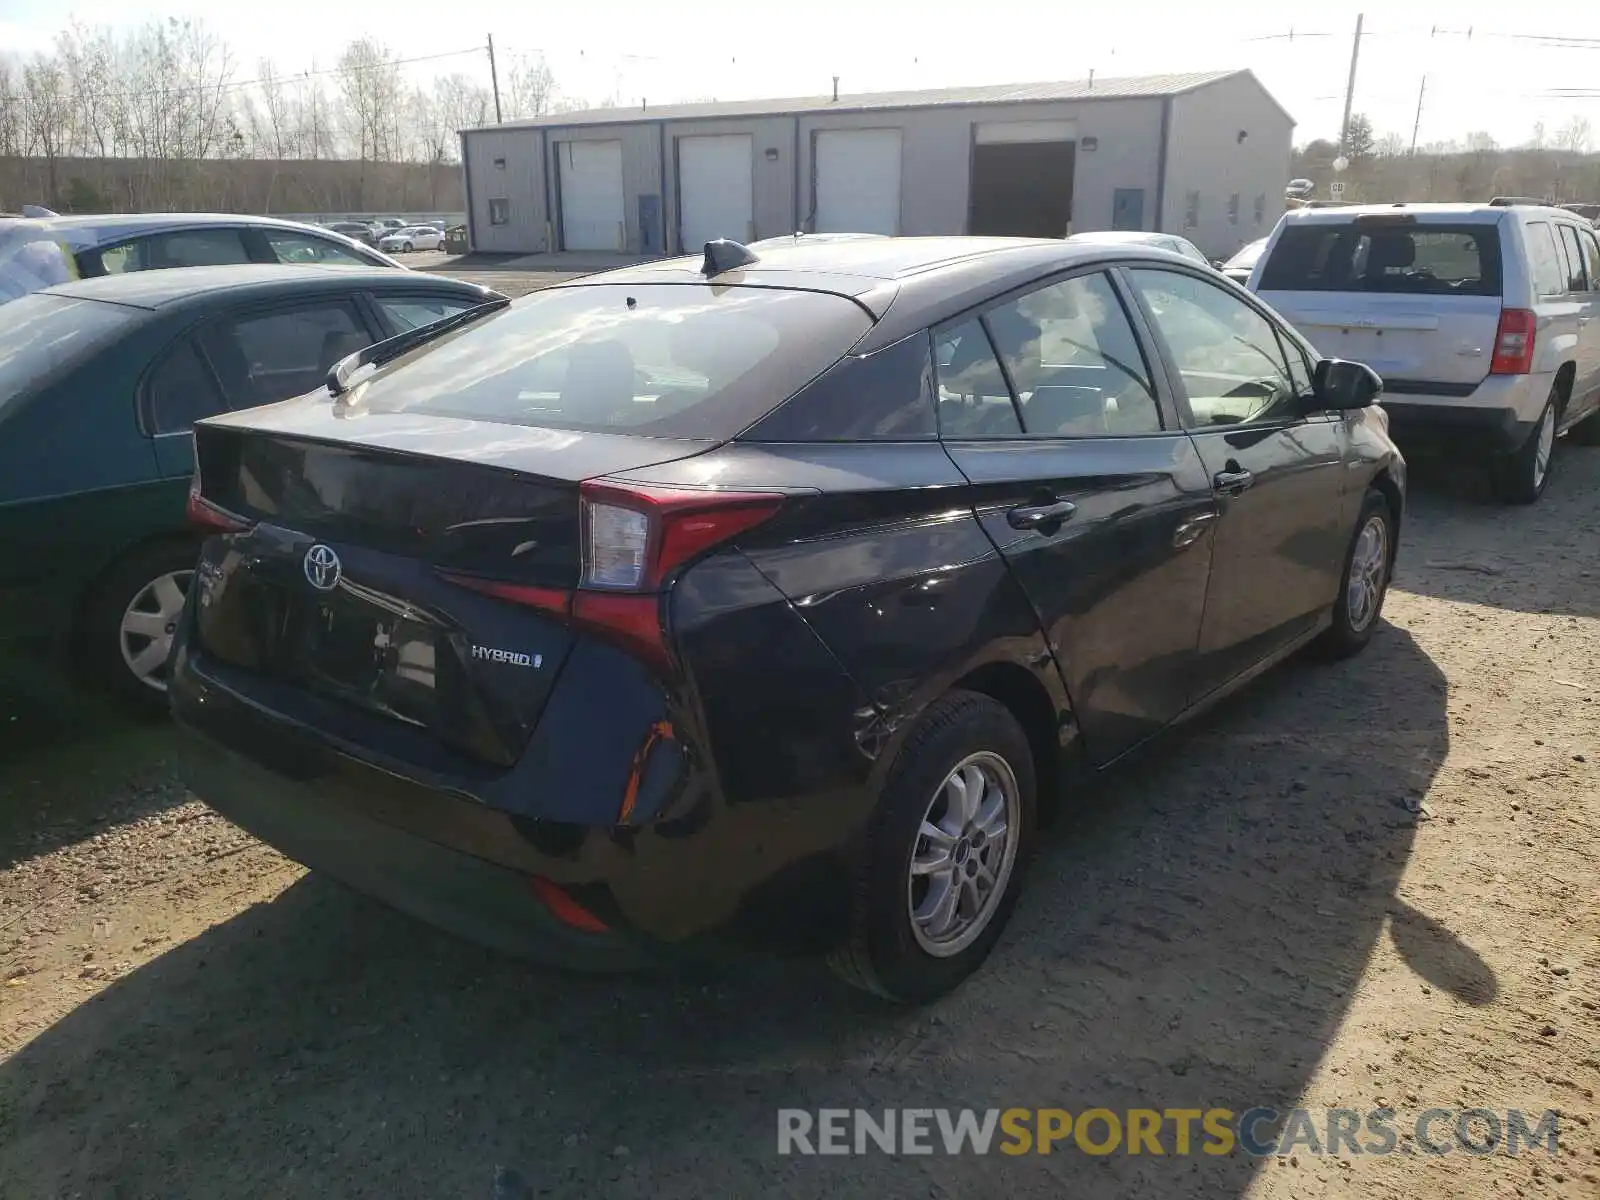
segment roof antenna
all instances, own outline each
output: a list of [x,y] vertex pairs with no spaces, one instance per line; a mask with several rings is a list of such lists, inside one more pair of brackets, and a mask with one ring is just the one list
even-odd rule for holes
[[837,103],[839,96],[838,90],[840,77],[836,75],[832,77],[832,101]]
[[760,260],[747,246],[729,239],[716,239],[704,243],[704,259],[700,273],[709,279],[728,271],[756,263]]

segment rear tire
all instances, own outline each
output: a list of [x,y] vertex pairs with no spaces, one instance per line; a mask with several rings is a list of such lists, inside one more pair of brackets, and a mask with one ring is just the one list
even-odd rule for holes
[[897,1003],[924,1004],[953,990],[984,962],[1001,935],[1015,905],[1033,841],[1036,811],[1036,786],[1031,749],[1023,729],[1009,710],[989,696],[957,689],[931,704],[897,756],[878,806],[856,878],[848,941],[831,956],[830,965],[844,981]]
[[1335,660],[1351,657],[1366,648],[1380,619],[1395,556],[1395,519],[1387,498],[1375,488],[1367,490],[1343,564],[1340,592],[1334,603],[1331,624],[1314,645],[1322,657]]
[[1548,482],[1554,462],[1555,435],[1559,416],[1560,395],[1557,389],[1553,389],[1532,431],[1522,447],[1499,461],[1495,466],[1497,490],[1503,503],[1525,505],[1535,503],[1542,495]]
[[166,659],[199,554],[199,544],[188,540],[168,540],[140,547],[115,564],[97,584],[87,599],[78,625],[75,650],[84,670],[121,701],[150,714],[166,713]]

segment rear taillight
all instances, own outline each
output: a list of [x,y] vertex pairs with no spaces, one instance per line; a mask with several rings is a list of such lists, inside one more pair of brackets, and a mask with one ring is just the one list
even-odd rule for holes
[[1534,312],[1518,309],[1503,309],[1500,316],[1490,370],[1491,374],[1503,375],[1528,374],[1532,369],[1535,345],[1536,320]]
[[582,484],[583,566],[580,587],[609,591],[639,592],[654,591],[675,570],[699,554],[771,518],[784,503],[781,493],[722,492],[674,489],[594,482]]
[[241,532],[248,529],[248,523],[210,503],[201,496],[199,476],[197,472],[191,483],[187,499],[186,512],[188,523],[200,531],[210,534]]
[[451,573],[445,577],[479,592],[546,611],[607,638],[657,669],[670,670],[671,662],[662,622],[661,586],[677,570],[706,551],[771,518],[785,502],[780,493],[701,491],[594,482],[581,485],[582,564],[578,589],[572,591],[507,583]]

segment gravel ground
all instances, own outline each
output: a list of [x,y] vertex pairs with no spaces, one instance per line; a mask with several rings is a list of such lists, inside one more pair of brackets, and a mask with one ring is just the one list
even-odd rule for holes
[[[542,974],[452,941],[300,870],[187,798],[173,779],[171,734],[38,684],[0,701],[0,1196],[523,1197],[969,1196],[1294,1198],[1600,1196],[1595,1090],[1600,1087],[1600,592],[1600,451],[1563,448],[1547,499],[1526,511],[1488,505],[1467,480],[1418,487],[1384,624],[1365,656],[1333,667],[1289,664],[1081,802],[1045,845],[1011,929],[981,977],[924,1012],[889,1011],[849,992],[812,964],[750,961],[664,977],[600,980]],[[1307,1106],[1561,1109],[1559,1156],[1320,1158],[1088,1156],[778,1158],[774,1144],[779,1107],[1221,1107]]]

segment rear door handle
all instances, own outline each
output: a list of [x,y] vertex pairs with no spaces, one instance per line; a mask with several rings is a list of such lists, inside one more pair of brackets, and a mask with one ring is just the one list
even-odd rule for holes
[[1020,507],[1009,510],[1007,514],[1008,525],[1017,530],[1039,530],[1051,532],[1073,516],[1076,510],[1076,504],[1063,499],[1048,504]]
[[1225,470],[1217,473],[1212,480],[1215,490],[1227,495],[1238,495],[1253,485],[1255,478],[1251,471],[1243,469],[1237,470]]

